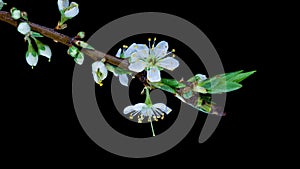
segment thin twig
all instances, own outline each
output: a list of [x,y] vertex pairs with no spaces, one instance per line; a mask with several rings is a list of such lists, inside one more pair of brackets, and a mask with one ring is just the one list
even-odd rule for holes
[[[37,23],[28,22],[32,30],[38,32],[44,36],[54,40],[55,41],[67,46],[71,46],[73,41],[73,38],[58,32],[53,29],[36,24]],[[101,60],[105,57],[106,62],[124,69],[128,70],[129,62],[126,60],[118,58],[114,56],[109,55],[97,50],[86,49],[82,49],[81,52],[88,56],[92,59],[96,61],[97,60]],[[18,25],[18,21],[17,21],[12,18],[10,13],[5,11],[0,11],[0,20],[10,24],[11,25],[15,27],[19,26]]]

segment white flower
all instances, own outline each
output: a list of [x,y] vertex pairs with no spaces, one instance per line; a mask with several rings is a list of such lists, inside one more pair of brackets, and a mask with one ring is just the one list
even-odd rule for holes
[[59,10],[60,11],[64,14],[64,16],[68,18],[72,18],[76,16],[79,12],[79,5],[76,3],[75,2],[71,2],[71,4],[69,4],[69,0],[58,0],[57,2]]
[[18,26],[17,30],[22,34],[24,35],[28,34],[31,30],[31,29],[28,23],[26,22],[21,22]]
[[16,20],[20,19],[21,17],[21,11],[15,8],[12,8],[11,11],[11,17]]
[[6,3],[1,0],[0,1],[0,11],[2,9],[5,4],[6,6]]
[[[147,79],[151,82],[159,82],[161,79],[160,74],[160,70],[164,69],[173,70],[179,66],[179,62],[175,59],[173,57],[167,56],[172,53],[168,51],[168,43],[165,41],[160,41],[154,48],[154,43],[153,46],[148,48],[145,44],[134,44],[133,47],[134,49],[130,56],[129,62],[130,60],[129,70],[136,72],[140,72],[146,69],[147,71]],[[128,50],[130,49],[129,47]]]
[[[116,74],[114,71],[114,75],[118,77],[119,77],[119,79],[120,83],[124,86],[128,86],[128,78],[127,74]],[[116,57],[120,58],[121,52],[122,51],[121,48],[120,48],[117,53],[116,56]],[[126,51],[128,51],[127,49]]]
[[51,59],[52,53],[50,47],[48,45],[44,45],[44,48],[43,49],[41,48],[38,49],[40,55],[47,57],[49,59]]
[[95,82],[101,86],[102,86],[102,82],[107,76],[108,72],[106,68],[104,63],[100,61],[97,61],[93,63],[92,66],[92,71],[93,77]]
[[199,81],[202,81],[207,79],[206,75],[200,74],[196,74],[198,75],[194,75],[199,78]]
[[26,60],[29,65],[33,67],[34,66],[36,66],[38,62],[38,55],[34,52],[27,52],[26,55]]
[[169,114],[172,110],[164,104],[162,103],[157,103],[152,105],[148,105],[144,103],[139,103],[131,106],[127,106],[123,111],[124,114],[130,114],[129,118],[132,119],[137,115],[138,115],[138,122],[141,124],[144,118],[144,117],[148,117],[148,122],[151,122],[151,118],[153,118],[156,122],[158,118],[164,119],[164,114]]

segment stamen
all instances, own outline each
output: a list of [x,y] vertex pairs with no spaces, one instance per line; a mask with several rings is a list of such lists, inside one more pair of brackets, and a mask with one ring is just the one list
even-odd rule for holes
[[98,82],[98,84],[100,87],[104,85],[103,84],[101,80]]
[[133,113],[131,113],[129,117],[130,120],[134,119],[133,118]]
[[123,48],[127,49],[129,47],[127,45],[123,45]]
[[51,62],[51,59],[49,59],[48,62]]
[[165,119],[164,118],[164,114],[162,114],[161,120]]
[[153,116],[153,118],[156,122],[157,121],[159,120],[155,117],[157,116]]
[[172,49],[173,54],[175,51],[175,49]]
[[151,48],[150,45],[151,38],[148,38],[148,44],[149,50]]
[[156,39],[156,37],[154,37],[154,39],[153,43],[152,48],[154,48]]

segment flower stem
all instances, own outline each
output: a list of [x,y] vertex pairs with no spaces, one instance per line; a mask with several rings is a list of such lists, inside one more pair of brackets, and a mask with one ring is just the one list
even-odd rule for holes
[[151,117],[149,115],[150,120],[151,128],[153,136],[154,138],[155,134],[153,126]]
[[145,87],[146,92],[146,96],[145,103],[147,106],[152,106],[152,102],[150,97],[149,88],[147,87]]

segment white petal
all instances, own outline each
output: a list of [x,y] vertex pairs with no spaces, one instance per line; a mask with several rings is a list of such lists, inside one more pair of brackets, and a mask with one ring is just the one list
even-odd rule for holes
[[77,64],[82,65],[84,60],[84,56],[79,56],[81,57],[76,57],[75,60]]
[[30,32],[31,29],[30,28],[29,24],[26,22],[21,22],[18,27],[17,29],[21,34],[25,35]]
[[128,69],[135,72],[140,72],[144,70],[146,66],[146,63],[145,62],[141,60],[138,60],[134,62],[129,65]]
[[[108,72],[103,62],[99,61],[97,61],[93,63],[92,66],[92,71],[95,82],[98,83],[100,81],[104,80],[107,76]],[[98,70],[98,68],[101,74],[99,78],[97,74]]]
[[94,81],[95,81],[97,84],[100,80],[97,75],[96,72],[93,71],[92,73]]
[[114,76],[118,76],[117,77],[119,76],[117,73],[113,72]]
[[196,74],[198,75],[194,75],[200,78],[200,81],[206,80],[207,79],[206,75],[200,74]]
[[104,63],[100,61],[95,61],[92,65],[92,70],[93,72],[97,72],[98,68],[99,70],[101,66],[101,68],[106,66],[104,64]]
[[149,47],[148,49],[147,45],[143,44],[137,44],[136,48],[137,54],[137,56],[138,54],[140,58],[147,58],[149,55]]
[[120,83],[124,86],[127,86],[128,88],[128,78],[126,74],[121,74],[120,76],[119,74],[119,79]]
[[69,0],[58,0],[57,2],[59,11],[63,10],[69,6]]
[[124,114],[128,114],[134,112],[135,110],[134,111],[134,106],[128,106],[124,108],[123,112]]
[[136,47],[136,43],[134,43],[130,45],[124,52],[124,58],[126,58],[130,57],[132,53],[136,51],[135,45]]
[[164,41],[162,41],[158,43],[154,49],[154,54],[157,58],[161,58],[165,56],[167,53],[169,46],[168,47],[168,42]]
[[163,59],[158,61],[157,65],[161,67],[169,70],[173,70],[179,66],[179,62],[175,59],[172,57],[167,57]]
[[74,6],[73,7],[65,11],[64,14],[67,18],[72,18],[76,16],[79,12],[78,4],[74,2],[73,1],[70,5],[70,6]]
[[50,59],[52,55],[52,53],[50,47],[48,45],[44,45],[45,50],[44,48],[44,50],[39,50],[39,54],[44,56]]
[[157,82],[161,81],[160,71],[159,71],[157,67],[152,67],[148,70],[147,71],[147,79],[151,82]]
[[31,66],[36,66],[38,62],[38,56],[37,55],[35,56],[32,55],[32,53],[29,53],[26,57],[26,59],[27,63]]
[[163,112],[167,114],[168,114],[173,110],[171,109],[164,104],[162,103],[157,103],[152,106],[157,109],[158,109]]
[[122,49],[120,47],[116,55],[116,57],[120,58],[121,53]]
[[145,103],[139,103],[134,105],[134,110],[139,112],[148,107],[147,106]]

